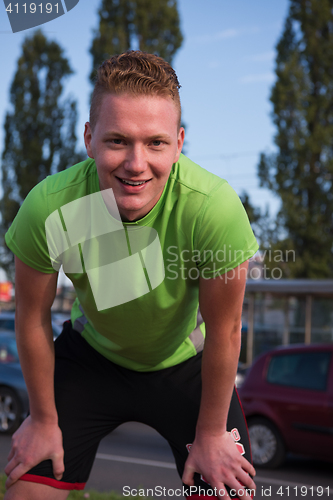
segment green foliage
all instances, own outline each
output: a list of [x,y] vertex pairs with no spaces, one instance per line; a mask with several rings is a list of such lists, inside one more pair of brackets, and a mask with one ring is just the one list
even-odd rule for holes
[[[87,500],[85,499],[92,500],[123,500],[124,498],[123,496],[113,491],[106,493],[100,493],[96,491],[92,490],[85,490],[83,491],[73,491],[68,495],[68,500]],[[129,500],[139,497],[128,496]],[[144,496],[139,498],[145,500]],[[1,496],[0,499],[1,500]]]
[[277,129],[275,140],[278,150],[276,154],[270,156],[262,154],[258,169],[261,185],[270,189],[281,198],[281,205],[273,248],[293,248],[296,253],[295,262],[288,266],[289,277],[299,278],[324,278],[333,277],[332,243],[333,239],[333,194],[332,190],[333,170],[333,67],[332,63],[333,45],[333,0],[290,0],[290,9],[282,36],[277,46],[276,71],[277,80],[272,90],[271,99],[273,106],[273,119]]
[[[86,490],[82,491],[71,491],[68,497],[68,500],[87,500],[85,499],[92,500],[121,500],[125,497],[117,493],[112,491],[108,493],[100,493],[94,490]],[[0,500],[3,500],[5,491],[5,485],[6,477],[3,473],[0,477]],[[128,499],[131,500],[136,497],[129,496]],[[145,500],[145,497],[140,496],[140,499]]]
[[[75,152],[76,141],[75,128],[77,118],[76,103],[70,99],[61,100],[63,89],[63,82],[72,72],[60,46],[55,42],[47,40],[40,30],[25,39],[22,46],[22,53],[17,64],[17,69],[10,90],[10,99],[11,109],[5,116],[5,141],[1,167],[3,196],[0,202],[1,219],[1,245],[4,245],[3,236],[13,220],[22,202],[33,187],[49,174],[57,172],[82,159],[82,155]],[[11,276],[13,257],[6,247],[1,246],[0,263]]]
[[158,54],[170,63],[176,51],[181,45],[183,39],[179,25],[179,17],[177,7],[177,0],[103,0],[99,12],[99,28],[95,32],[95,36],[90,51],[93,57],[93,70],[90,76],[93,82],[95,71],[103,61],[113,55],[122,53],[130,49],[137,49]]
[[244,191],[240,197],[249,219],[253,231],[255,235],[259,245],[262,250],[269,248],[271,243],[272,239],[274,239],[273,230],[275,227],[271,218],[268,207],[264,210],[261,209],[251,204],[248,194]]
[[262,215],[260,210],[259,208],[252,205],[249,198],[248,194],[244,191],[240,198],[249,218],[250,222],[253,224],[257,224],[260,220]]
[[3,474],[1,474],[0,477],[0,500],[3,500],[3,498],[5,491],[5,486],[6,476]]

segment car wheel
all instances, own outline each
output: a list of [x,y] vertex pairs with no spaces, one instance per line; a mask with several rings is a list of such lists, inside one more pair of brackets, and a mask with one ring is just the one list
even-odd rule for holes
[[253,462],[255,467],[268,468],[275,468],[282,464],[285,458],[285,447],[279,432],[275,426],[269,420],[259,417],[248,420],[248,427],[252,453]]
[[0,387],[0,434],[11,434],[19,427],[21,418],[21,405],[20,401],[18,397],[14,391],[6,387]]

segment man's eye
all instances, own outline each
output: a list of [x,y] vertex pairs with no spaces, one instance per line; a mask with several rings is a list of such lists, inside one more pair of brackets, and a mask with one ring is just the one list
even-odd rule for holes
[[122,143],[122,139],[113,139],[110,141],[117,145],[120,145]]
[[152,141],[152,145],[156,147],[160,146],[162,143],[162,141],[160,140],[154,140],[156,141]]

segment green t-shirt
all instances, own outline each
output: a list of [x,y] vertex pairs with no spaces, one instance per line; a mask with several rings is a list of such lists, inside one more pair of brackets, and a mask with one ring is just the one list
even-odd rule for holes
[[135,222],[123,224],[115,212],[110,213],[101,195],[95,162],[89,159],[57,174],[47,177],[30,192],[6,235],[6,243],[18,258],[31,267],[46,274],[56,272],[61,264],[73,284],[77,295],[71,314],[72,323],[92,347],[115,363],[137,371],[152,371],[175,365],[196,354],[195,338],[189,336],[196,327],[200,276],[207,279],[219,276],[236,267],[253,255],[259,249],[245,211],[238,196],[226,181],[205,170],[182,155],[173,166],[168,181],[158,202],[146,216]]

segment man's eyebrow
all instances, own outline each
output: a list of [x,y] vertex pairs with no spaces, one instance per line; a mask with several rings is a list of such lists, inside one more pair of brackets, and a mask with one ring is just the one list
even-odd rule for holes
[[153,136],[148,137],[147,139],[151,141],[158,140],[170,140],[170,136],[167,134],[163,134],[163,133],[161,134],[157,134]]
[[[126,139],[130,138],[126,135],[118,132],[108,131],[103,134],[103,139],[106,139],[110,137],[118,139]],[[146,138],[147,141],[151,141],[162,140],[168,141],[171,139],[169,135],[164,133],[160,133],[162,134],[155,134]]]
[[126,139],[127,137],[126,135],[116,132],[110,131],[108,131],[103,134],[103,139],[108,138],[108,137],[117,138]]

